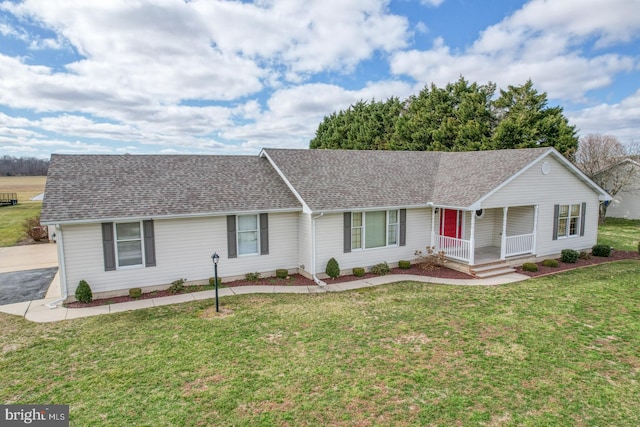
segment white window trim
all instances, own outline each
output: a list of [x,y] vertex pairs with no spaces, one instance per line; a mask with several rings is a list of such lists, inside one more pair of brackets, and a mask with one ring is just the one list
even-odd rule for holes
[[[246,215],[236,215],[236,239],[237,257],[243,257],[260,255],[260,218],[258,214],[248,214]],[[249,232],[256,232],[256,252],[249,253],[243,254],[240,253],[240,238],[239,240],[240,233],[247,233]],[[246,230],[240,231],[239,225],[240,217],[248,217],[252,216],[256,218],[256,230]]]
[[[351,226],[352,234],[354,228],[361,228],[361,247],[357,248],[353,248],[353,237],[351,240],[351,249],[353,252],[360,251],[374,250],[393,247],[399,247],[400,233],[400,211],[397,209],[393,209],[389,210],[356,211],[352,212],[351,219],[352,219]],[[366,248],[366,216],[367,212],[385,212],[385,221],[386,225],[385,230],[385,245],[371,248]],[[389,244],[389,225],[395,225],[396,243],[392,244]],[[362,214],[361,226],[353,227],[353,214],[355,213]],[[396,211],[396,218],[397,222],[389,224],[389,212],[393,211]]]
[[[113,224],[114,248],[115,252],[116,270],[122,270],[144,268],[145,266],[145,259],[144,230],[142,221],[122,221],[118,222],[114,222]],[[123,242],[132,241],[136,241],[139,240],[141,243],[141,264],[130,265],[126,266],[120,266],[119,249],[118,243]],[[140,232],[140,238],[138,239],[118,239],[117,226],[119,224],[127,224],[130,223],[138,223]]]
[[[557,239],[559,240],[580,237],[580,233],[581,219],[583,214],[582,209],[582,203],[574,203],[570,204],[560,204],[558,209],[562,209],[563,205],[568,207],[567,216],[562,218],[559,213],[556,226],[558,231]],[[572,218],[577,218],[576,234],[570,234],[570,223]],[[565,235],[559,235],[560,227],[560,219],[566,219]],[[578,216],[571,216],[571,210],[572,206],[578,206]]]

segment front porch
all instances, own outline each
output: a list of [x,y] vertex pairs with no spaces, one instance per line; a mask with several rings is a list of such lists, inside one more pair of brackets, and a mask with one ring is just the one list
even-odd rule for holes
[[442,209],[432,214],[432,228],[433,232],[432,241],[436,252],[443,252],[447,258],[472,266],[490,263],[514,257],[526,255],[535,255],[538,209],[537,205],[529,206],[471,211]]

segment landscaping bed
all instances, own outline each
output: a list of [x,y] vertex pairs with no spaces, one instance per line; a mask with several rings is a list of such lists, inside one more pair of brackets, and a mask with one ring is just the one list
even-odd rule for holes
[[522,270],[522,266],[516,268],[517,272],[532,277],[537,277],[586,266],[595,265],[614,261],[630,259],[640,259],[640,254],[636,251],[612,250],[609,257],[601,257],[589,255],[589,257],[585,259],[579,259],[574,263],[565,263],[557,259],[559,264],[558,267],[549,267],[543,266],[541,262],[536,263],[539,271],[533,272]]
[[[107,298],[95,299],[89,303],[85,303],[77,301],[63,305],[68,308],[79,308],[96,306],[141,300],[202,291],[215,289],[210,285],[193,285],[191,286],[185,286],[182,291],[176,293],[172,293],[167,290],[162,290],[143,293],[139,298],[133,298],[127,295]],[[256,281],[243,279],[230,282],[224,282],[219,288],[229,287],[250,286],[313,286],[316,284],[312,280],[298,274],[294,274],[285,279],[279,279],[275,277],[267,277],[261,278]],[[408,269],[392,268],[390,274],[404,274],[417,275],[441,278],[456,279],[471,279],[470,275],[458,271],[443,267],[430,271],[423,270],[414,265]],[[354,280],[367,279],[378,276],[371,273],[367,273],[362,277],[357,277],[353,275],[344,275],[334,279],[324,279],[323,281],[328,284],[349,282]]]

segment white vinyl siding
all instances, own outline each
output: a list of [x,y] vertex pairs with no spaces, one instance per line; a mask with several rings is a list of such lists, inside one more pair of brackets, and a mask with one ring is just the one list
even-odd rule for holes
[[381,262],[395,263],[400,260],[414,260],[416,250],[426,252],[426,247],[431,245],[431,209],[425,208],[406,210],[406,246],[395,245],[366,250],[353,250],[347,253],[344,252],[344,217],[343,213],[326,214],[316,220],[316,273],[323,274],[328,260],[333,257],[337,260],[342,271],[350,273],[351,269],[355,267],[362,267],[366,268]]
[[[538,161],[508,184],[482,202],[482,209],[499,208],[496,217],[496,225],[502,221],[501,207],[510,206],[509,214],[514,206],[525,206],[538,205],[538,213],[536,247],[536,255],[542,256],[559,254],[562,249],[584,250],[592,247],[597,241],[597,227],[599,202],[597,193],[564,165],[550,155]],[[579,204],[586,201],[585,224],[585,235],[569,239],[553,239],[554,219],[554,211],[555,205]],[[542,173],[541,167],[546,160],[550,165],[550,172],[546,175]]]
[[269,231],[271,236],[268,255],[243,257],[229,259],[227,255],[227,224],[226,217],[218,217],[164,220],[155,219],[154,225],[157,267],[151,268],[119,269],[114,271],[104,271],[104,258],[102,244],[101,224],[73,225],[63,225],[62,229],[69,296],[73,296],[79,280],[86,279],[94,292],[125,291],[132,287],[167,286],[174,280],[185,278],[189,281],[204,281],[213,276],[213,266],[211,255],[215,252],[219,253],[218,273],[223,279],[233,277],[242,277],[248,272],[272,273],[279,268],[294,269],[298,267],[298,246],[296,228],[299,212],[269,214]]
[[364,242],[364,249],[372,249],[398,245],[399,231],[399,217],[398,210],[392,210],[388,211],[379,211],[353,212],[351,215],[351,251],[363,249]]

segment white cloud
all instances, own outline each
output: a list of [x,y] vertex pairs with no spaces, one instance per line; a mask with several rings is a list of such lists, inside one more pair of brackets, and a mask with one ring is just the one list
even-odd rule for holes
[[421,4],[430,6],[437,7],[441,5],[444,1],[445,0],[420,0],[420,2]]

